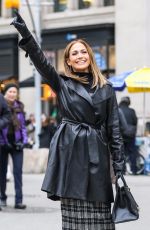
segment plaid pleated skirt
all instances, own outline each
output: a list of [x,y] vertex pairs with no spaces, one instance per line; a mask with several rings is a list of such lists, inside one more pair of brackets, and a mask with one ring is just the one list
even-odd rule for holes
[[79,200],[71,199],[63,199],[62,197],[61,202],[62,223],[62,230],[115,230],[115,226],[113,222],[112,223],[111,208],[111,204],[107,204],[99,202],[95,202]]

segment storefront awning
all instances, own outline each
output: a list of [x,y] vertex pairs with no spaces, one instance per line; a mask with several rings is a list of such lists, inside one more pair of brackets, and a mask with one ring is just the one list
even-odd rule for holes
[[[20,82],[19,81],[19,86],[20,88],[29,87],[34,87],[35,86],[34,77],[32,76],[28,78]],[[41,84],[42,83],[43,84],[47,83],[42,80]]]

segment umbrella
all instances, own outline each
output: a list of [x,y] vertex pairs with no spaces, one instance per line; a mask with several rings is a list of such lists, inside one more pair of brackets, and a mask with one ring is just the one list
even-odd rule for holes
[[145,67],[143,68],[138,70],[127,76],[127,78],[125,80],[127,87],[129,92],[150,92],[150,68]]
[[129,74],[133,73],[133,71],[127,71],[125,72],[124,72],[119,75],[113,76],[109,78],[109,80],[113,85],[113,86],[116,91],[120,91],[124,90],[125,86],[126,88],[125,80]]
[[143,68],[142,68],[138,70],[127,76],[127,79],[126,77],[125,82],[127,86],[128,91],[132,93],[132,92],[135,93],[142,92],[144,93],[143,106],[143,129],[145,126],[145,92],[150,92],[150,68],[145,67]]

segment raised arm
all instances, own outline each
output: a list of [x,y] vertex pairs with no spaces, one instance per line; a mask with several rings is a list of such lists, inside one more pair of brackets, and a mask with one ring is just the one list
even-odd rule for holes
[[20,14],[16,12],[16,16],[13,20],[11,24],[11,25],[15,25],[14,26],[21,35],[23,39],[19,42],[19,47],[23,49],[30,57],[34,65],[38,71],[44,79],[45,83],[49,84],[55,92],[58,92],[60,89],[60,78],[54,67],[48,62],[46,58],[41,49],[37,43],[28,29],[23,19],[20,15]]

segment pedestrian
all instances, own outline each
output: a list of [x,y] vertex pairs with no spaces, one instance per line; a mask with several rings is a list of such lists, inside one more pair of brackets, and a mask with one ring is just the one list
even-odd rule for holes
[[[2,94],[0,92],[0,133],[1,133],[3,128],[4,128],[8,125],[10,121],[10,116],[11,118],[10,114],[10,110],[7,104],[7,103],[4,98]],[[0,168],[1,166],[1,141],[0,143]],[[0,211],[1,209],[1,202],[0,204]],[[1,181],[1,177],[0,179]]]
[[57,128],[57,123],[56,118],[52,117],[48,117],[47,115],[43,114],[42,113],[41,119],[42,117],[41,133],[40,131],[39,138],[39,142],[40,144],[39,148],[48,148],[50,147],[50,143],[53,136]]
[[[137,118],[136,113],[134,109],[129,107],[131,103],[130,98],[127,96],[123,97],[122,97],[120,102],[119,105],[120,113],[120,117],[122,121],[122,125],[120,126],[124,129],[122,129],[122,135],[124,143],[125,152],[126,156],[129,156],[129,159],[131,163],[131,170],[133,175],[136,175],[137,171],[136,160],[137,152],[137,148],[135,142],[137,126]],[[127,128],[123,128],[123,122],[125,127]],[[125,122],[124,120],[125,118]]]
[[112,222],[111,211],[111,204],[113,201],[113,193],[110,172],[110,153],[111,151],[115,174],[120,174],[123,168],[124,161],[123,152],[123,144],[119,129],[119,125],[118,110],[115,93],[110,83],[104,78],[96,64],[92,50],[85,40],[78,39],[73,41],[67,45],[64,54],[65,75],[59,75],[54,68],[46,59],[42,51],[29,31],[24,21],[20,15],[16,13],[17,14],[12,23],[22,36],[24,38],[20,41],[19,45],[30,57],[33,63],[41,75],[56,93],[61,112],[62,120],[57,129],[51,141],[49,158],[46,172],[42,187],[43,191],[47,192],[48,198],[61,201],[62,223],[62,229],[89,229],[114,230],[116,225]]
[[58,120],[57,118],[56,120],[56,117],[50,116],[50,121],[49,125],[50,131],[50,143],[57,129],[58,124],[57,120],[59,121],[59,119],[57,115]]
[[41,116],[41,131],[39,135],[39,148],[49,148],[50,144],[50,121],[49,117],[45,114],[43,113]]
[[9,154],[11,155],[13,164],[13,173],[15,186],[15,203],[14,208],[19,209],[25,209],[26,205],[21,202],[23,202],[22,185],[22,178],[23,156],[23,148],[24,146],[27,142],[27,134],[25,126],[24,106],[21,101],[17,100],[18,94],[18,86],[14,83],[8,83],[3,90],[4,96],[10,109],[11,113],[11,121],[8,127],[3,128],[0,137],[1,148],[0,171],[0,192],[1,206],[7,206],[6,183],[6,176],[7,172],[8,158]]
[[33,113],[32,113],[28,116],[30,117],[26,120],[26,124],[28,139],[28,148],[33,148],[33,147],[35,143],[35,130],[36,124],[35,117]]

